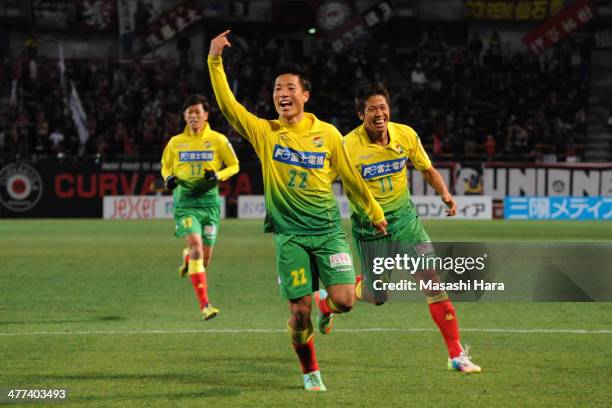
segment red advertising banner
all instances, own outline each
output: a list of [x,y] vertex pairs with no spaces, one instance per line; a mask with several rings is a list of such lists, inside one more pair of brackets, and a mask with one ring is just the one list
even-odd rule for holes
[[[156,186],[161,180],[160,163],[134,162],[107,162],[99,164],[89,163],[0,163],[0,218],[76,218],[80,217],[97,218],[102,216],[104,196],[157,196],[159,192]],[[224,196],[229,205],[235,204],[237,195],[263,194],[263,186],[260,163],[241,163],[241,172],[218,186],[220,195]]]
[[466,0],[465,3],[466,8],[465,13],[465,17],[469,19],[482,20],[507,20],[526,21],[543,20],[556,14],[562,9],[565,0]]
[[578,0],[573,3],[523,37],[522,40],[527,47],[535,54],[539,54],[549,47],[557,43],[562,39],[571,35],[582,27],[594,18],[594,12],[589,0]]
[[32,0],[31,6],[34,24],[39,28],[47,30],[63,30],[68,31],[76,29],[84,32],[97,31],[104,32],[115,31],[117,27],[117,2],[112,0]]
[[145,48],[151,51],[160,46],[174,37],[179,33],[195,22],[203,18],[202,11],[195,0],[188,0],[183,3],[164,13],[155,21],[151,23],[148,28],[142,36]]
[[382,1],[369,8],[360,15],[350,19],[339,27],[330,32],[326,38],[331,44],[333,51],[340,52],[345,48],[349,48],[356,42],[368,35],[368,33],[381,27],[391,18],[393,11],[391,4],[387,1]]

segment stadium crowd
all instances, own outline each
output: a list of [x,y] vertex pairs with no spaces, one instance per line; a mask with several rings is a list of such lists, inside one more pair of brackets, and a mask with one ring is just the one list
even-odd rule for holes
[[[353,106],[354,86],[362,82],[382,81],[392,90],[392,120],[409,124],[417,130],[434,159],[537,160],[548,153],[562,158],[579,155],[585,138],[590,60],[587,49],[565,41],[539,59],[526,52],[506,52],[497,33],[483,41],[476,33],[461,47],[447,47],[436,31],[431,31],[419,45],[406,52],[393,43],[394,36],[375,37],[356,43],[345,52],[335,53],[323,41],[315,41],[306,56],[301,54],[302,45],[258,35],[247,38],[236,35],[236,44],[226,56],[229,77],[238,99],[257,116],[271,118],[275,115],[270,105],[274,67],[290,60],[300,62],[311,70],[313,90],[307,109],[347,133],[359,124]],[[0,110],[0,159],[7,160],[53,157],[81,158],[157,159],[170,137],[181,130],[180,102],[195,89],[212,97],[207,73],[194,73],[185,58],[124,61],[74,59],[66,60],[66,78],[74,82],[87,116],[86,128],[90,138],[81,141],[72,119],[56,60],[42,57],[26,48],[17,58],[4,58],[1,71],[2,93],[17,102]],[[228,135],[242,160],[254,157],[252,149],[226,123],[213,104],[211,121],[214,128]],[[11,89],[12,78],[18,80],[16,90]]]

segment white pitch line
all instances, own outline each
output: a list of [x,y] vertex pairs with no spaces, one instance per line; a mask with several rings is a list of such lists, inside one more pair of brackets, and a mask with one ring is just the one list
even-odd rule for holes
[[[145,334],[205,334],[210,333],[214,334],[233,333],[285,333],[286,329],[204,329],[200,330],[136,330],[114,331],[47,331],[25,332],[0,332],[0,337],[19,336],[44,336],[67,335],[122,335]],[[461,332],[490,333],[523,334],[548,334],[552,333],[559,334],[612,334],[612,330],[605,329],[597,330],[575,329],[497,329],[475,328],[462,328]],[[438,330],[434,328],[374,328],[352,329],[342,329],[336,328],[334,332],[349,333],[390,332],[437,332]]]

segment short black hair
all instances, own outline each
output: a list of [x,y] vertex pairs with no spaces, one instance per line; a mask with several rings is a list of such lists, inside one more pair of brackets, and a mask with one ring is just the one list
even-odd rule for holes
[[193,105],[202,104],[203,108],[205,112],[209,112],[210,111],[210,107],[209,103],[208,98],[200,94],[190,94],[185,100],[183,104],[183,112],[188,108]]
[[390,98],[389,93],[385,86],[381,83],[369,83],[361,86],[357,88],[355,95],[355,108],[357,113],[362,113],[364,112],[367,100],[372,96],[378,95],[382,95],[386,100],[388,105],[390,105]]
[[[289,74],[296,75],[299,79],[301,84],[304,91],[311,92],[311,82],[307,70],[299,65],[292,63],[288,63],[290,64],[283,65],[277,68],[275,72],[274,81],[279,77],[280,75]],[[274,87],[275,82],[273,84]]]

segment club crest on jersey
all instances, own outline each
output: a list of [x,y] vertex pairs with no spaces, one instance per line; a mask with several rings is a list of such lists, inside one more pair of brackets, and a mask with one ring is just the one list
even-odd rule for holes
[[347,253],[339,253],[331,255],[330,256],[330,266],[333,268],[339,266],[348,266],[352,265],[351,259],[349,254]]
[[405,157],[400,159],[390,160],[361,166],[361,172],[362,178],[366,180],[373,178],[390,174],[396,173],[403,170],[405,166],[406,162]]
[[325,159],[326,153],[322,152],[317,152],[299,151],[286,146],[283,146],[276,144],[273,153],[273,160],[280,162],[305,168],[323,168]]
[[204,147],[206,148],[210,148],[212,145],[211,141],[205,141],[204,143]]
[[400,153],[400,154],[404,152],[404,151],[403,147],[399,144],[397,144],[396,147],[396,151]]
[[318,136],[315,136],[313,139],[313,144],[317,147],[322,147],[323,145],[323,141],[322,137]]
[[179,162],[185,162],[206,161],[213,161],[214,155],[214,151],[183,151],[179,153]]

